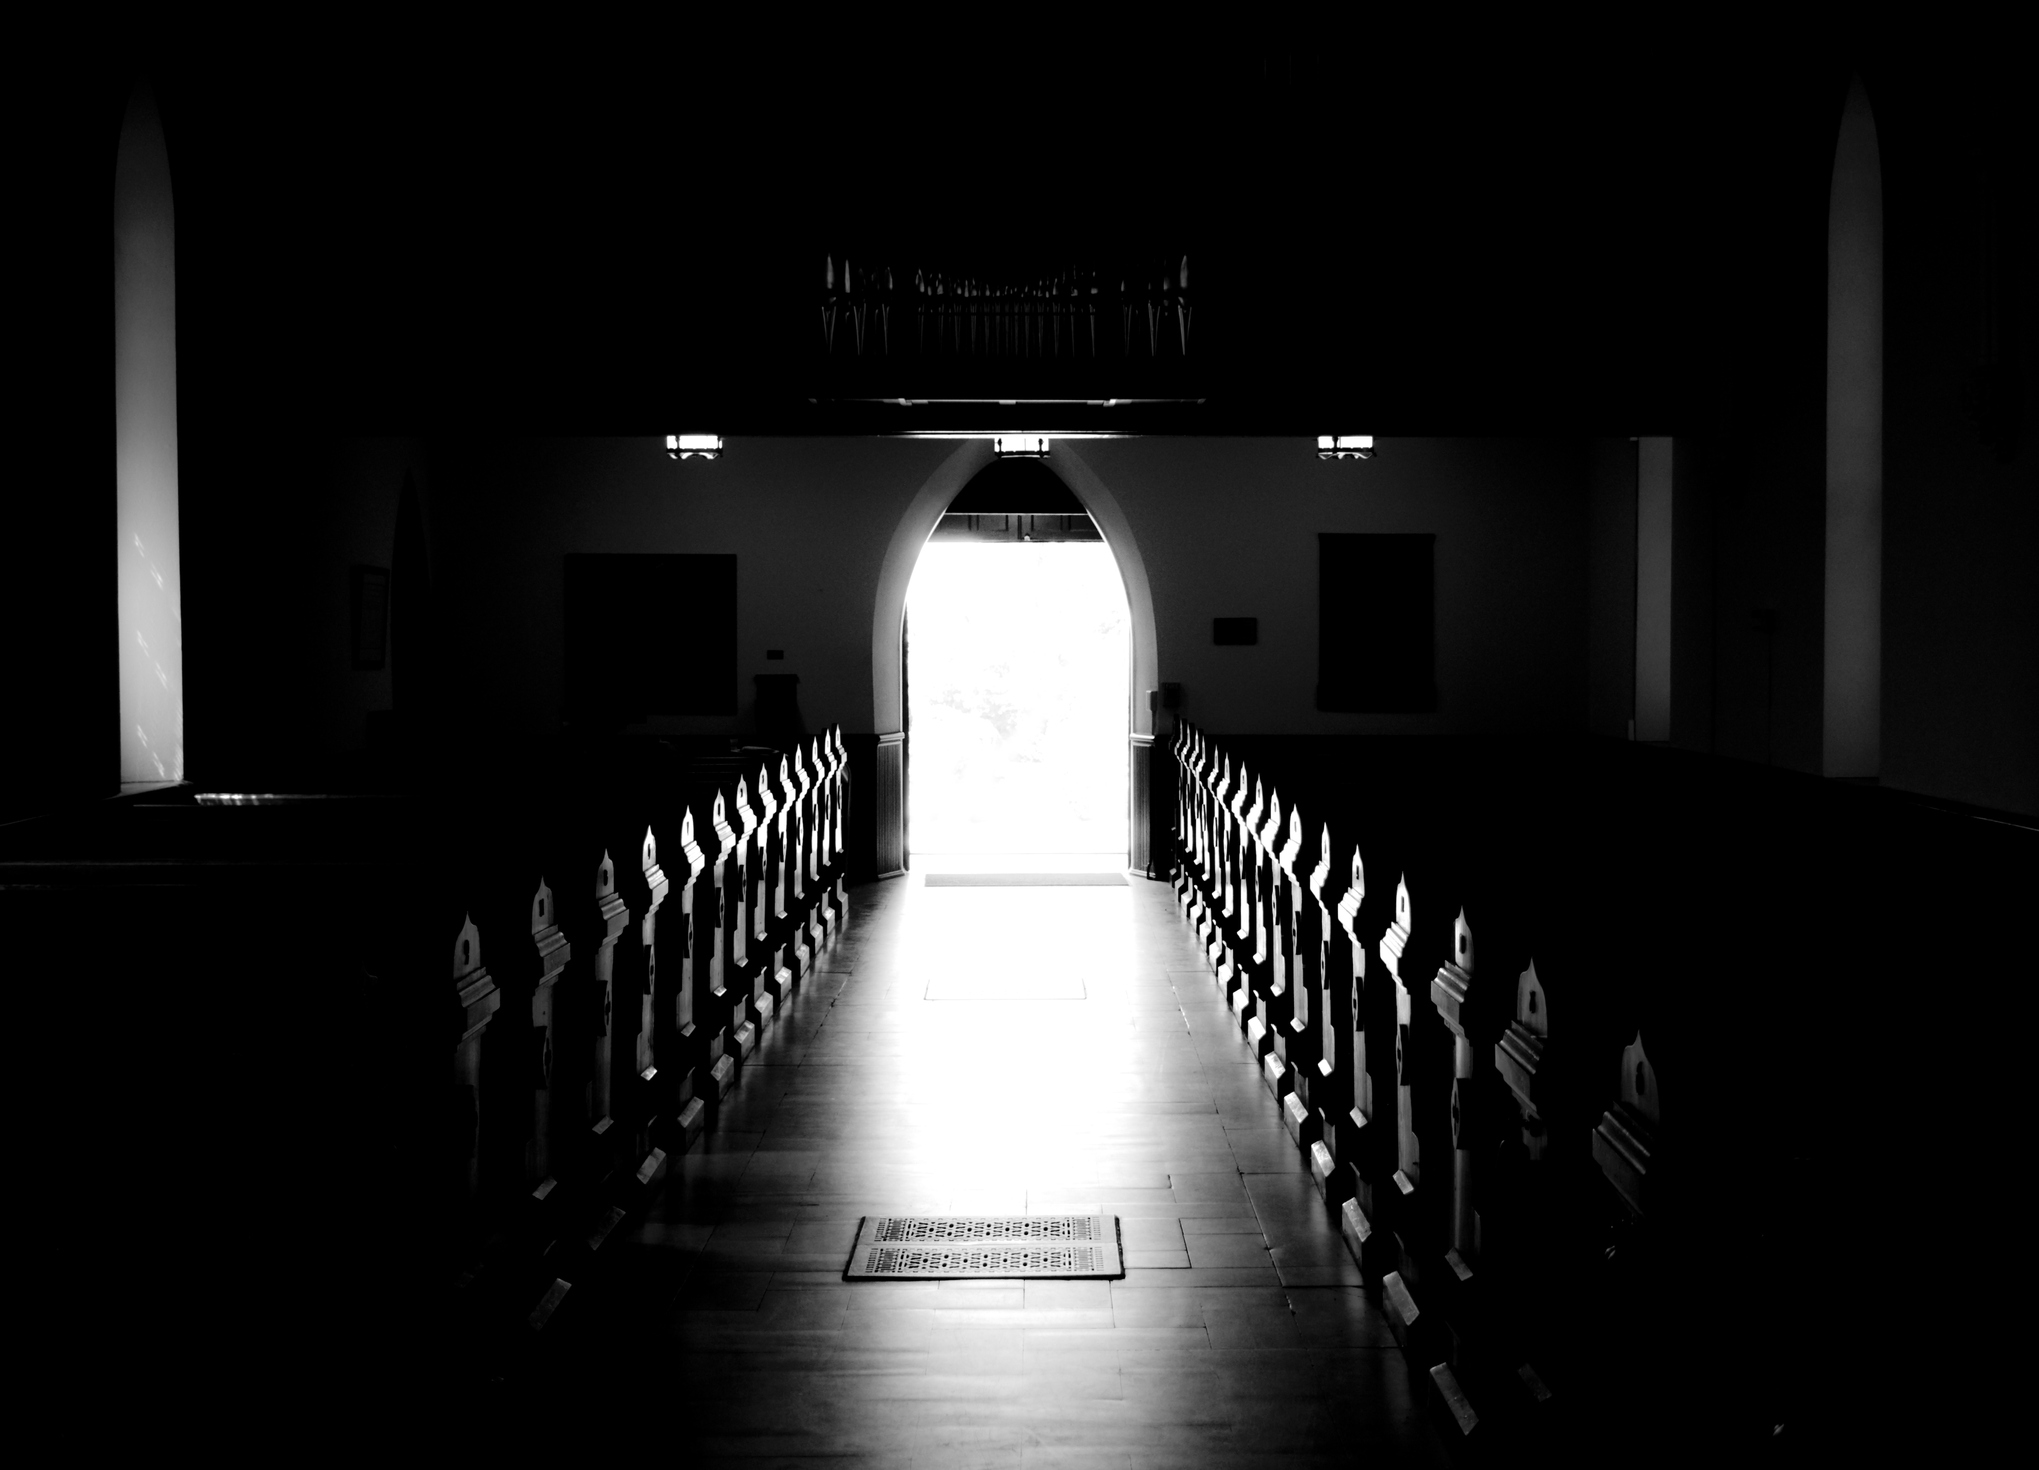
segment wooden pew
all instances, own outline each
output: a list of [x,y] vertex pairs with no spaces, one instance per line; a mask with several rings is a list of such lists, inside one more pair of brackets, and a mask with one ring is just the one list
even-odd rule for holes
[[484,1131],[494,1135],[485,1148],[501,1199],[524,1201],[517,1209],[550,1201],[575,1142],[569,1118],[573,1109],[559,1089],[573,1069],[562,1047],[560,1024],[564,1018],[559,985],[573,954],[562,928],[556,896],[542,877],[532,877],[537,861],[529,849],[519,849],[485,872],[485,891],[476,894],[471,909],[478,933],[488,939],[491,972],[498,986],[503,1005],[483,1041],[483,1064],[488,1076],[488,1102],[484,1112]]
[[1558,1407],[1538,1363],[1549,1367],[1548,1334],[1537,1329],[1540,1320],[1554,1320],[1566,1309],[1561,1284],[1570,1273],[1564,1223],[1570,1212],[1563,1179],[1552,1156],[1553,1123],[1563,1118],[1562,1104],[1555,1104],[1551,1059],[1549,996],[1532,959],[1516,978],[1511,1019],[1494,1046],[1493,1061],[1500,1088],[1495,1094],[1497,1144],[1492,1157],[1491,1187],[1484,1191],[1483,1224],[1487,1227],[1483,1253],[1495,1279],[1498,1309],[1508,1313],[1519,1351],[1517,1416],[1531,1432],[1548,1432]]
[[847,844],[850,797],[850,759],[843,728],[839,724],[831,728],[829,739],[830,762],[828,836],[828,849],[824,872],[829,886],[831,925],[831,942],[840,937],[849,919],[848,880],[849,862]]
[[1252,867],[1251,820],[1262,795],[1253,779],[1242,764],[1234,790],[1226,805],[1224,822],[1227,854],[1225,923],[1224,928],[1225,962],[1219,976],[1236,1025],[1243,1033],[1251,1004],[1251,977],[1252,913],[1249,889]]
[[804,740],[797,744],[789,767],[793,781],[792,908],[798,965],[795,978],[805,979],[812,973],[814,962],[822,947],[823,936],[816,904],[814,861],[818,823],[816,783],[809,762],[811,743]]
[[1220,862],[1216,821],[1218,792],[1225,775],[1214,757],[1207,750],[1193,772],[1198,781],[1192,791],[1198,837],[1196,866],[1189,875],[1191,880],[1189,896],[1199,940],[1214,968],[1216,961],[1209,942],[1215,937],[1215,911],[1213,904],[1219,889]]
[[557,897],[561,926],[574,956],[559,986],[555,1014],[560,1024],[563,1080],[561,1091],[572,1098],[573,1143],[561,1161],[569,1181],[579,1188],[595,1188],[618,1164],[619,1072],[627,1078],[627,1065],[620,1053],[615,949],[630,924],[629,907],[618,890],[618,867],[597,836],[559,837],[552,849],[554,868],[563,874]]
[[779,1001],[768,957],[756,936],[757,907],[763,890],[761,878],[768,844],[766,826],[757,801],[755,782],[759,772],[754,768],[738,779],[734,789],[735,867],[732,873],[732,911],[728,917],[735,968],[762,1036],[779,1017]]
[[776,1001],[765,985],[766,978],[752,934],[752,914],[761,850],[761,820],[751,801],[751,775],[737,775],[726,814],[732,837],[728,862],[717,871],[725,889],[720,899],[726,967],[732,985],[742,991],[760,1038],[776,1017]]
[[[1281,815],[1279,794],[1269,785],[1261,813],[1249,825],[1252,858],[1249,912],[1252,926],[1248,967],[1253,992],[1245,1030],[1249,1046],[1263,1066],[1263,1078],[1278,1100],[1287,1090],[1291,1079],[1275,1048],[1288,1016],[1285,958],[1281,950],[1284,933],[1279,921],[1280,883],[1278,849]],[[1273,1057],[1274,1066],[1265,1065]]]
[[790,758],[782,754],[776,763],[767,767],[765,782],[772,798],[773,822],[772,842],[767,866],[768,888],[767,920],[774,973],[783,995],[797,982],[800,959],[795,943],[795,924],[790,902],[797,838],[796,789],[791,775]]
[[1287,808],[1286,831],[1275,854],[1276,907],[1273,923],[1280,949],[1277,972],[1280,991],[1274,1050],[1289,1076],[1289,1091],[1303,1093],[1303,1107],[1311,1109],[1312,1070],[1325,1053],[1321,1046],[1321,981],[1313,907],[1304,888],[1307,866],[1298,871],[1304,855],[1305,838],[1301,807],[1292,799]]
[[482,1038],[501,1004],[501,994],[482,960],[479,932],[471,917],[464,914],[450,946],[454,1009],[454,1044],[451,1135],[454,1140],[457,1197],[463,1216],[471,1213],[481,1204],[483,1147],[484,1081]]
[[561,1080],[561,1012],[558,985],[572,959],[571,947],[561,928],[556,896],[541,876],[532,898],[529,941],[517,945],[520,962],[532,972],[529,984],[533,1091],[530,1142],[526,1174],[534,1189],[544,1189],[545,1181],[555,1179],[570,1146],[572,1114],[556,1091]]
[[630,912],[631,921],[615,945],[613,1013],[616,1037],[611,1056],[614,1078],[612,1098],[629,1160],[642,1160],[651,1152],[667,1089],[660,1084],[661,1060],[670,1079],[684,1078],[697,1064],[697,1036],[690,1014],[683,1014],[678,1001],[683,967],[671,966],[661,973],[657,940],[659,913],[669,895],[672,884],[660,862],[658,840],[650,827],[625,817],[616,836],[636,835],[616,861],[617,888]]
[[[1551,1084],[1547,991],[1528,950],[1537,926],[1551,927],[1557,885],[1508,866],[1512,810],[1497,786],[1446,790],[1427,832],[1422,812],[1385,801],[1367,781],[1316,795],[1277,771],[1284,803],[1300,813],[1317,801],[1373,835],[1401,866],[1386,908],[1368,881],[1367,838],[1339,850],[1351,876],[1334,884],[1323,870],[1331,836],[1320,837],[1307,915],[1318,927],[1314,979],[1298,987],[1294,1008],[1325,1022],[1316,1077],[1285,1099],[1284,1114],[1301,1134],[1315,1115],[1323,1134],[1310,1146],[1312,1173],[1340,1207],[1341,1225],[1367,1280],[1377,1282],[1414,1374],[1449,1434],[1525,1444],[1568,1422],[1559,1410],[1568,1401],[1632,1424],[1647,1416],[1636,1375],[1650,1362],[1662,1372],[1678,1356],[1660,1334],[1609,1303],[1658,1299],[1633,1282],[1612,1286],[1605,1278],[1605,1244],[1615,1242],[1632,1260],[1649,1232],[1635,1202],[1645,1197],[1660,1130],[1636,1104],[1656,1087],[1649,1067],[1588,1117]],[[1248,759],[1186,737],[1180,751],[1186,789],[1201,759],[1241,767]],[[1475,936],[1483,909],[1492,917],[1483,970]],[[1447,763],[1423,775],[1432,797],[1449,784]],[[1603,1047],[1606,1023],[1580,1025],[1580,1042]],[[1585,1162],[1604,1205],[1575,1167]],[[1573,1129],[1561,1148],[1552,1129]]]
[[1214,875],[1211,951],[1217,982],[1229,1001],[1238,983],[1237,934],[1240,915],[1238,888],[1238,843],[1242,821],[1241,808],[1245,796],[1243,767],[1236,771],[1227,759],[1215,790],[1212,815],[1216,868]]
[[760,762],[753,767],[752,797],[757,815],[750,869],[746,881],[746,902],[752,960],[757,967],[758,981],[778,1009],[784,1007],[790,976],[783,973],[778,955],[772,943],[775,886],[774,867],[780,848],[779,800],[774,792],[768,766]]
[[734,1084],[736,1064],[730,1054],[726,999],[716,988],[716,885],[713,859],[701,843],[692,809],[680,815],[668,939],[664,964],[669,984],[662,994],[670,1050],[668,1064],[676,1074],[662,1098],[671,1142],[679,1148],[689,1147],[705,1125],[704,1109],[720,1101]]
[[[1334,1001],[1326,1022],[1343,1085],[1337,1097],[1343,1112],[1327,1111],[1325,1156],[1312,1158],[1313,1175],[1323,1178],[1326,1201],[1342,1194],[1341,1230],[1368,1283],[1378,1283],[1389,1269],[1386,1235],[1380,1231],[1399,1161],[1398,1083],[1392,1068],[1398,1024],[1392,982],[1384,963],[1370,967],[1373,945],[1384,941],[1392,919],[1377,897],[1370,904],[1362,846],[1351,846],[1348,875],[1338,896],[1324,905],[1329,966],[1326,988]],[[1327,825],[1324,842],[1327,861],[1334,850]]]
[[1194,926],[1193,897],[1196,891],[1195,875],[1202,871],[1201,810],[1198,797],[1202,789],[1204,749],[1193,726],[1179,720],[1174,737],[1176,752],[1172,763],[1176,784],[1172,795],[1176,828],[1174,866],[1168,878],[1184,918]]
[[1199,763],[1201,751],[1193,730],[1185,723],[1179,722],[1174,737],[1174,757],[1171,763],[1174,775],[1174,789],[1168,795],[1173,805],[1174,835],[1172,845],[1172,866],[1167,875],[1178,904],[1188,919],[1192,875],[1200,860],[1194,792],[1198,789],[1200,777]]
[[[1254,778],[1251,797],[1242,806],[1238,836],[1239,919],[1237,934],[1239,984],[1231,996],[1236,1021],[1251,1043],[1251,1027],[1267,986],[1267,960],[1262,905],[1265,889],[1266,852],[1261,830],[1266,811],[1268,793],[1263,779]],[[1260,1041],[1271,1045],[1263,1023]]]
[[[1355,959],[1363,965],[1364,951],[1353,948],[1343,920],[1352,891],[1341,893],[1333,884],[1333,846],[1329,824],[1321,826],[1307,903],[1311,952],[1304,984],[1297,989],[1297,1087],[1284,1107],[1284,1121],[1293,1139],[1305,1150],[1314,1184],[1327,1205],[1339,1205],[1346,1190],[1345,1173],[1338,1168],[1341,1149],[1350,1152],[1351,1044],[1350,1025]],[[1353,885],[1363,894],[1363,880],[1354,851]]]
[[839,727],[831,726],[820,738],[821,778],[819,784],[819,839],[817,851],[817,880],[826,944],[831,946],[840,937],[845,911],[837,886],[840,870],[843,753],[839,744]]
[[1267,980],[1259,1011],[1269,1039],[1268,1053],[1261,1057],[1263,1080],[1288,1114],[1288,1101],[1301,1086],[1307,1096],[1312,1035],[1308,1025],[1310,1002],[1295,945],[1297,926],[1295,915],[1300,884],[1292,870],[1301,839],[1298,809],[1290,803],[1285,833],[1282,803],[1277,791],[1270,790],[1268,815],[1262,830],[1266,880],[1262,912],[1267,938]]
[[698,920],[700,942],[707,950],[708,989],[714,996],[727,1054],[735,1056],[739,1067],[754,1052],[765,1022],[755,1005],[749,979],[735,957],[736,916],[743,840],[731,811],[731,793],[718,781],[710,790],[703,844],[709,870]]
[[1198,783],[1194,790],[1198,833],[1199,861],[1192,875],[1191,895],[1198,937],[1214,970],[1219,959],[1211,943],[1217,936],[1218,913],[1222,905],[1222,855],[1219,819],[1229,774],[1215,750],[1207,747],[1197,768]]

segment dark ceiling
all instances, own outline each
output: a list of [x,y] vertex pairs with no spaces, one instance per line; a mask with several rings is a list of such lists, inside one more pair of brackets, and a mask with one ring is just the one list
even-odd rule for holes
[[[177,188],[182,389],[194,410],[280,413],[334,433],[508,427],[526,431],[648,433],[681,424],[733,433],[1097,427],[1204,432],[1669,432],[1782,396],[1821,348],[1826,172],[1854,49],[1609,39],[1385,48],[1327,36],[1233,49],[1073,45],[780,48],[649,36],[452,46],[399,35],[279,39],[263,64],[245,40],[182,29],[104,52],[92,89],[104,161],[128,76],[146,69],[160,86]],[[1031,276],[1092,264],[1190,257],[1197,301],[1193,350],[1166,374],[963,371],[831,365],[818,348],[823,260],[851,259]],[[857,400],[894,395],[991,401],[908,407]],[[1183,400],[1099,409],[1080,401],[1108,396]],[[1080,400],[999,408],[1004,397]]]

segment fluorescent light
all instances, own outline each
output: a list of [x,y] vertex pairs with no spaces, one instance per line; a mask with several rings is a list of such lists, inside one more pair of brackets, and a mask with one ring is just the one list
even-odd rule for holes
[[1320,459],[1370,459],[1374,457],[1374,436],[1369,435],[1318,436],[1317,447]]
[[1038,458],[1045,457],[1049,451],[1050,441],[1047,435],[998,435],[993,437],[994,456],[1001,458],[1012,458],[1025,457]]
[[714,460],[721,456],[723,448],[722,436],[709,434],[668,434],[665,441],[667,453],[674,459],[700,458]]

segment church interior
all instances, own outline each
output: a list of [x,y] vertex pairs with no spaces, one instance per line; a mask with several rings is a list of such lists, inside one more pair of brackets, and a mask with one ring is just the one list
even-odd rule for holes
[[[684,25],[468,34],[159,21],[80,36],[35,81],[8,602],[17,629],[0,783],[0,912],[34,1050],[18,1197],[45,1203],[32,1276],[54,1391],[118,1390],[138,1429],[273,1455],[416,1426],[481,1455],[659,1453],[681,1465],[1082,1466],[1829,1463],[1878,1452],[1974,1454],[2003,1423],[2031,1317],[2010,1222],[2028,1098],[2018,1076],[2039,864],[2039,500],[2031,81],[2006,37],[1844,24],[1805,33],[1298,33],[1149,40],[722,36]],[[1025,1270],[851,1280],[874,1220],[1106,1230],[1113,1270]],[[1029,565],[1102,568],[1102,613],[1049,591],[975,624],[1024,551]],[[1098,673],[1082,776],[1039,775],[1060,716],[1022,707]],[[994,787],[1026,839],[982,836]]]

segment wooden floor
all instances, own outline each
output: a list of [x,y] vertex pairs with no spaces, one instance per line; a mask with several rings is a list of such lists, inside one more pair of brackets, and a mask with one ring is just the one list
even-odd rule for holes
[[[1382,1314],[1368,1299],[1166,886],[1134,877],[1129,888],[925,888],[917,874],[853,890],[850,927],[786,1009],[707,1136],[685,1157],[629,1242],[634,1379],[654,1392],[629,1398],[682,1464],[1052,1467],[1430,1465],[1440,1458]],[[864,1214],[1115,1212],[1129,1253],[1123,1282],[843,1283],[841,1273]]]

